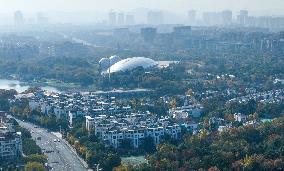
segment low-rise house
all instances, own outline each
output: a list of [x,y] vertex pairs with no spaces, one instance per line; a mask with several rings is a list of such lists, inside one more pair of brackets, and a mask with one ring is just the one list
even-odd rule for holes
[[209,124],[212,125],[212,124],[219,125],[224,125],[225,124],[225,120],[223,118],[211,117],[209,120]]
[[234,113],[234,117],[235,121],[240,122],[246,122],[248,117],[247,116],[240,113],[236,113],[235,115]]
[[[106,146],[111,146],[115,148],[119,148],[121,144],[124,140],[129,140],[134,148],[139,148],[143,141],[147,137],[152,137],[155,145],[160,144],[162,139],[166,134],[172,138],[176,139],[180,138],[182,126],[175,124],[170,125],[167,118],[163,118],[159,119],[150,117],[144,114],[130,114],[132,115],[121,116],[123,117],[113,116],[102,116],[93,118],[89,116],[86,116],[86,129],[89,131],[94,129],[95,134],[104,142]],[[145,121],[143,123],[140,119]]]
[[218,129],[219,132],[222,132],[227,131],[232,127],[228,126],[219,126]]
[[53,108],[54,114],[55,115],[57,119],[64,118],[68,117],[67,116],[66,109],[65,111],[64,107],[56,106]]

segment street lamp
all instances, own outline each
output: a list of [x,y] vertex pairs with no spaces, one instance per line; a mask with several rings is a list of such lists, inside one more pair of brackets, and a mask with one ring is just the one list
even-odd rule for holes
[[108,70],[109,82],[109,89],[110,87],[110,75],[111,77],[110,73],[111,61],[111,59],[109,57],[108,60],[109,64],[108,62],[109,66]]
[[99,165],[101,164],[96,164],[96,171],[102,171],[102,168],[99,168]]

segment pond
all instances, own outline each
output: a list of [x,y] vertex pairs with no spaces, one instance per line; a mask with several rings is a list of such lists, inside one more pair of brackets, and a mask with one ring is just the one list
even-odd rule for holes
[[[31,86],[24,84],[21,82],[17,80],[0,79],[0,89],[4,89],[9,90],[14,89],[18,92],[20,93],[25,91],[26,90]],[[48,86],[42,86],[44,87],[40,87],[44,90],[50,91],[53,92],[60,92],[59,90],[54,87]]]

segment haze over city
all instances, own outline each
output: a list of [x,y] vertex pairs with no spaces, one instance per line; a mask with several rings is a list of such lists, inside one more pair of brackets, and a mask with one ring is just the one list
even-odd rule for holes
[[110,9],[123,10],[127,10],[131,9],[144,7],[145,8],[153,8],[173,11],[174,12],[179,12],[188,10],[190,8],[202,11],[207,11],[229,9],[234,10],[247,9],[252,11],[265,10],[283,10],[284,6],[284,2],[281,0],[216,0],[153,0],[107,0],[103,1],[99,0],[39,0],[1,0],[0,11],[10,12],[16,10],[21,10],[25,11],[36,12],[39,10],[45,11],[48,10],[71,11],[76,11],[95,10],[102,11]]
[[142,15],[149,10],[163,10],[168,16],[168,23],[181,22],[186,16],[188,10],[197,10],[197,18],[201,18],[203,12],[212,12],[226,10],[230,10],[236,13],[240,10],[249,10],[251,15],[262,16],[262,15],[277,16],[284,15],[284,1],[280,0],[225,0],[153,0],[107,0],[103,1],[99,0],[54,0],[0,0],[0,23],[11,24],[10,20],[13,16],[13,12],[18,10],[22,11],[29,20],[33,20],[35,12],[44,12],[49,18],[50,22],[55,23],[61,22],[76,23],[86,23],[91,24],[97,22],[101,22],[107,19],[107,13],[112,10],[119,12],[123,12],[136,15],[136,22],[145,23],[145,17]]
[[284,170],[284,19],[284,0],[0,0],[0,171],[200,171],[275,171]]

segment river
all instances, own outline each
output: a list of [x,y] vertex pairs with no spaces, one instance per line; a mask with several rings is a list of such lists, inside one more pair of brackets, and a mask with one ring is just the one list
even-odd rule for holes
[[[21,82],[17,80],[0,79],[0,89],[4,89],[9,90],[14,89],[18,92],[20,93],[25,91],[26,90],[31,86],[24,84]],[[44,87],[40,87],[44,90],[50,91],[53,92],[60,92],[59,90],[54,87],[48,86],[42,86]]]

